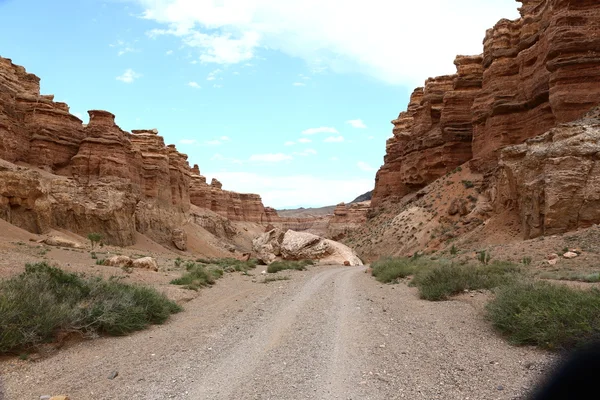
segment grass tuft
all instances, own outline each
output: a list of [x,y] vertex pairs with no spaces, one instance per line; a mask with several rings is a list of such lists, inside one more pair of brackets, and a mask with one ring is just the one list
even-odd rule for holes
[[265,277],[263,281],[261,282],[266,284],[268,283],[277,281],[290,280],[290,277],[288,276],[272,276],[268,277]]
[[122,283],[115,279],[89,278],[66,272],[42,262],[35,264],[27,264],[25,272],[0,283],[0,353],[13,352],[17,350],[30,348],[41,343],[52,341],[61,332],[79,332],[90,335],[99,334],[122,335],[145,328],[150,324],[159,324],[165,322],[170,314],[181,311],[180,307],[152,288]]
[[314,262],[311,260],[301,260],[299,261],[276,261],[270,264],[267,268],[267,273],[275,273],[284,270],[306,270],[306,267],[310,265],[314,265]]
[[428,268],[432,266],[432,261],[418,256],[414,256],[410,258],[392,257],[382,258],[372,264],[372,274],[379,282],[386,283],[391,283],[411,275],[415,274],[418,270]]
[[198,291],[201,287],[205,287],[213,285],[217,279],[223,275],[223,271],[219,269],[208,269],[206,266],[192,262],[187,262],[185,266],[187,272],[179,278],[175,279],[170,282],[171,284],[184,286],[187,289]]
[[586,290],[573,289],[562,285],[556,285],[545,282],[515,282],[498,289],[495,298],[487,306],[487,317],[499,331],[506,335],[512,343],[522,345],[535,345],[550,349],[560,349],[577,347],[592,341],[600,339],[600,291],[596,289]]
[[466,290],[470,290],[491,289],[514,280],[520,271],[518,266],[510,263],[502,262],[495,262],[491,264],[483,266],[461,265],[439,265],[416,275],[412,283],[418,287],[420,297],[427,300],[436,301],[446,300],[450,297],[458,294]]

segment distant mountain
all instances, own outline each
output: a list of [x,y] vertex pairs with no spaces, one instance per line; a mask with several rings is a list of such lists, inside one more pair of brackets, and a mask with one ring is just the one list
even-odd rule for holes
[[371,200],[373,191],[372,190],[370,191],[365,193],[359,196],[350,203],[357,203]]

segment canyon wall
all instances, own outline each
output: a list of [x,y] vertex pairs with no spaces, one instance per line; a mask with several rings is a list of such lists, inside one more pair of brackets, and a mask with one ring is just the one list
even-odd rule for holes
[[426,80],[424,88],[417,88],[412,95],[406,112],[402,112],[394,122],[393,137],[387,141],[384,163],[377,174],[372,206],[377,207],[386,202],[396,202],[406,195],[416,191],[469,160],[473,170],[489,174],[496,170],[501,150],[506,146],[518,144],[544,133],[558,124],[578,119],[600,102],[600,3],[595,0],[522,0],[521,17],[515,21],[501,20],[485,34],[483,55],[470,57],[460,56],[455,60],[458,73]]
[[233,221],[266,222],[278,216],[266,211],[259,195],[238,193],[222,190],[221,184],[215,180],[209,186],[197,167],[190,168],[186,155],[178,152],[174,145],[166,145],[157,130],[135,130],[130,133],[122,130],[115,124],[115,116],[107,111],[89,110],[90,122],[85,126],[80,119],[70,114],[67,104],[55,102],[52,95],[40,95],[39,78],[7,59],[0,58],[0,217],[31,232],[43,233],[52,228],[63,228],[82,235],[92,232],[103,233],[106,243],[124,246],[134,244],[136,230],[163,244],[175,244],[182,248],[182,226],[187,224],[191,205],[207,208]]
[[529,139],[525,143],[504,148],[501,152],[499,177],[497,187],[497,206],[504,209],[512,209],[518,213],[522,231],[525,239],[546,235],[551,235],[589,226],[600,222],[600,161],[597,156],[600,152],[600,107],[590,111],[583,119],[559,125],[542,135]]

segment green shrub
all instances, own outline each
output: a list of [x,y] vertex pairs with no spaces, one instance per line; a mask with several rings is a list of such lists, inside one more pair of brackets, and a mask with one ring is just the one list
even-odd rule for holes
[[92,250],[93,250],[96,244],[100,242],[103,238],[103,235],[100,233],[89,233],[87,236],[87,237],[90,241]]
[[481,264],[485,265],[489,264],[489,263],[491,259],[491,255],[488,251],[484,250],[477,252],[477,258]]
[[465,188],[470,189],[468,188],[472,188],[474,187],[474,183],[472,181],[466,180],[462,180],[462,182],[465,187]]
[[186,273],[179,278],[175,279],[170,282],[172,284],[184,286],[186,289],[197,290],[201,288],[213,285],[218,278],[223,275],[223,271],[216,269],[209,269],[202,265],[190,261],[186,263]]
[[259,261],[255,259],[251,259],[247,261],[243,261],[233,258],[223,258],[219,259],[211,260],[210,264],[216,265],[224,269],[227,268],[240,272],[244,272],[255,268]]
[[456,265],[439,265],[417,274],[413,280],[413,284],[418,287],[420,297],[427,300],[436,301],[445,300],[452,296],[467,290],[490,289],[514,280],[519,271],[518,266],[508,263],[497,262],[486,266],[476,266],[466,265],[462,266]]
[[495,298],[487,306],[487,317],[499,331],[506,335],[512,343],[523,345],[537,345],[545,348],[554,349],[575,347],[600,338],[600,293],[597,289],[585,290],[574,289],[561,285],[555,285],[545,282],[514,282],[497,290]]
[[376,279],[378,281],[384,283],[390,283],[414,274],[416,269],[415,259],[395,257],[387,257],[374,262],[371,266],[372,270],[372,274]]
[[119,282],[113,279],[107,281],[100,278],[89,278],[66,272],[43,263],[27,265],[24,273],[0,283],[0,353],[4,353],[32,347],[43,342],[52,341],[60,331],[65,331],[92,334],[104,333],[115,335],[123,335],[133,331],[143,329],[150,324],[163,323],[170,314],[181,310],[179,306],[153,289]]
[[522,258],[522,263],[527,266],[531,264],[532,260],[532,257],[526,256]]
[[284,270],[306,270],[306,266],[313,265],[315,263],[311,260],[302,260],[298,261],[276,261],[270,264],[267,268],[267,273],[275,273]]
[[456,255],[458,254],[458,250],[454,244],[453,244],[450,250],[450,254],[452,255]]

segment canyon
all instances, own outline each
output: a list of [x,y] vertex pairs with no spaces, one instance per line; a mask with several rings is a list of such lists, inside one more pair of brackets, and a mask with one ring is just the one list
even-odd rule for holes
[[[260,196],[223,190],[223,184],[214,178],[209,184],[197,165],[190,167],[187,155],[180,153],[174,145],[167,145],[156,129],[143,129],[125,132],[115,122],[115,114],[100,110],[89,110],[89,123],[85,124],[70,112],[67,104],[54,101],[54,95],[40,95],[40,79],[6,58],[0,58],[0,218],[33,233],[42,234],[54,229],[63,229],[84,236],[92,231],[102,234],[106,244],[127,246],[135,243],[136,232],[146,235],[156,242],[186,250],[186,227],[196,224],[227,240],[235,236],[236,228],[215,228],[233,222],[243,222],[261,225],[276,224],[285,229],[310,230],[326,235],[330,217],[306,218],[281,218],[273,208],[265,207]],[[351,223],[340,207],[336,208],[333,224],[338,235]],[[339,225],[334,219],[343,214]],[[203,209],[213,213],[209,218]]]
[[[371,256],[440,249],[488,221],[517,221],[515,228],[495,224],[515,241],[566,232],[600,223],[597,211],[595,145],[598,135],[598,115],[591,109],[600,103],[600,6],[592,0],[523,0],[519,10],[521,17],[513,21],[503,19],[485,33],[482,54],[455,57],[456,74],[430,78],[412,93],[406,110],[393,120],[393,137],[387,141],[384,163],[377,173],[371,200],[328,208],[326,215],[277,211],[264,205],[260,195],[229,191],[215,178],[209,184],[197,165],[190,166],[187,155],[180,153],[174,145],[168,145],[156,129],[124,131],[116,123],[113,113],[91,109],[88,125],[69,112],[69,105],[55,101],[52,95],[40,95],[40,79],[6,58],[0,58],[0,218],[39,235],[60,228],[83,236],[90,232],[102,233],[107,244],[127,246],[135,243],[138,232],[163,245],[186,251],[188,236],[204,230],[242,251],[249,250],[251,238],[237,240],[250,223],[254,235],[273,228],[303,231],[357,246],[359,253]],[[403,227],[417,225],[416,232],[388,243],[388,225],[397,229],[400,220]],[[444,191],[439,180],[458,188],[462,182],[466,187]]]

